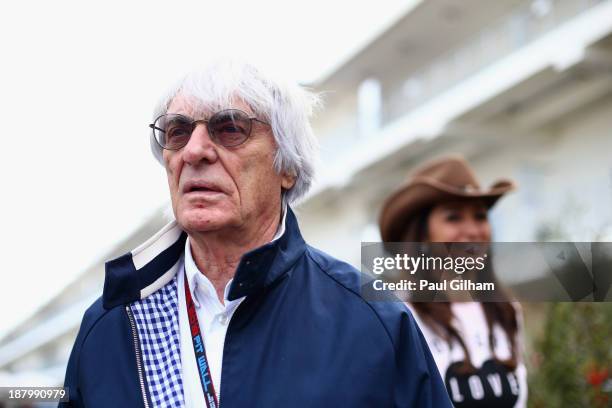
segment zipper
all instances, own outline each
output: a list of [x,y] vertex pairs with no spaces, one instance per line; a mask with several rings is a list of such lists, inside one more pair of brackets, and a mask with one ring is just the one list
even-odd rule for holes
[[148,397],[146,391],[145,381],[143,373],[143,369],[142,365],[140,345],[136,328],[135,322],[130,306],[126,304],[126,313],[127,313],[131,328],[133,337],[137,368],[139,379],[140,386],[145,408],[149,408],[149,402]]

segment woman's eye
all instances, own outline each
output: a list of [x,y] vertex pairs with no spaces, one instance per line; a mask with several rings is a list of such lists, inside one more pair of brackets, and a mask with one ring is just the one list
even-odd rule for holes
[[487,219],[487,213],[483,211],[484,212],[479,212],[475,214],[475,218],[480,221],[488,220]]
[[455,213],[448,213],[445,217],[446,221],[451,222],[455,222],[460,220],[461,218],[459,214]]

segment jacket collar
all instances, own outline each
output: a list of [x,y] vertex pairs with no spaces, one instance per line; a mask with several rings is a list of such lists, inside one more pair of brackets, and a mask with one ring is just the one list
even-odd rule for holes
[[[106,271],[103,294],[103,304],[106,309],[143,299],[166,285],[177,273],[181,264],[180,260],[184,252],[187,235],[173,220],[147,241],[130,252],[106,263],[104,267]],[[249,295],[269,285],[289,270],[305,250],[305,243],[301,235],[296,217],[288,205],[285,223],[285,231],[280,238],[244,254],[239,264],[228,295],[228,301]]]

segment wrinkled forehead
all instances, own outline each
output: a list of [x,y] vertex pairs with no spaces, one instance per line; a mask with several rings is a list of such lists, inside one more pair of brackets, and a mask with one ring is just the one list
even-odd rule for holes
[[208,118],[213,114],[222,110],[229,109],[239,109],[245,112],[251,116],[255,114],[254,110],[248,104],[238,97],[231,95],[225,98],[207,99],[189,94],[181,91],[170,100],[166,113],[177,113],[187,115],[196,118]]

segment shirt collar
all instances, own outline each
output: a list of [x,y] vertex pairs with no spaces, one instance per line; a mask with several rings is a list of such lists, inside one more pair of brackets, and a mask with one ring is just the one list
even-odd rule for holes
[[[155,234],[133,250],[105,263],[105,275],[103,297],[103,305],[106,310],[119,305],[124,305],[146,297],[162,288],[172,280],[176,274],[183,271],[184,263],[186,232],[184,232],[174,219]],[[296,217],[290,206],[283,206],[284,212],[282,224],[285,229],[283,233],[282,226],[275,240],[244,254],[241,259],[227,296],[228,301],[253,294],[270,285],[283,276],[294,267],[296,260],[303,255],[307,247],[301,235]]]
[[[213,285],[203,272],[202,274],[194,261],[190,246],[190,240],[188,236],[185,242],[184,264],[185,268],[185,275],[188,281],[191,295],[196,307],[200,307],[199,296],[205,296],[215,300],[217,299],[217,295]],[[269,242],[271,243],[279,239],[285,233],[286,209],[286,205],[283,203],[281,210],[281,220],[273,239]],[[227,305],[228,297],[233,279],[230,279],[226,285],[224,292],[224,300]]]

